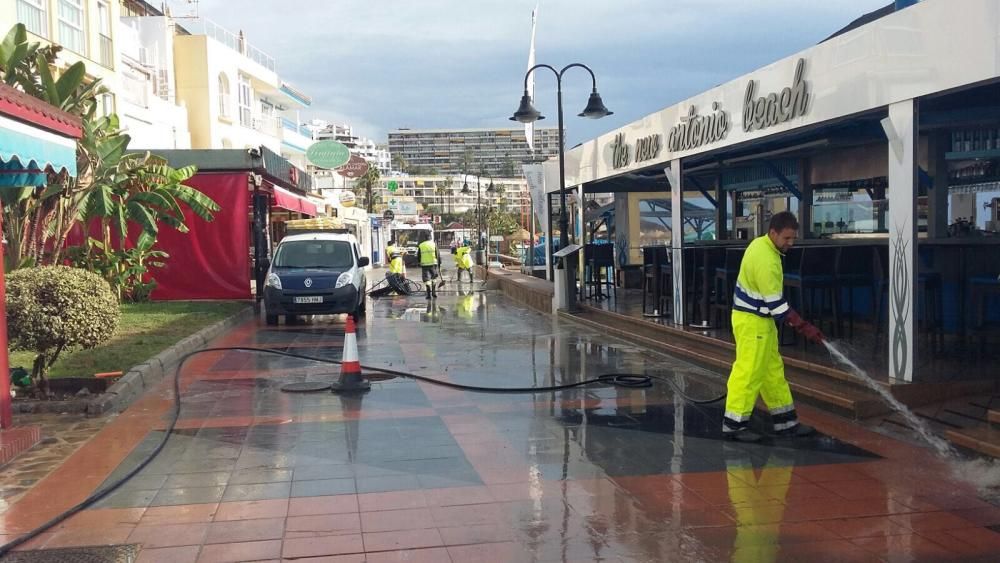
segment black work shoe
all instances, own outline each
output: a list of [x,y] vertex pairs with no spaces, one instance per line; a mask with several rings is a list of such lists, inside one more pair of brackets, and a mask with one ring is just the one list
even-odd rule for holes
[[813,427],[800,423],[790,428],[776,432],[775,435],[779,437],[790,438],[795,438],[806,437],[814,435],[816,431]]
[[729,432],[725,432],[724,434],[727,439],[745,443],[755,443],[762,440],[763,436],[750,430],[739,430],[741,431]]

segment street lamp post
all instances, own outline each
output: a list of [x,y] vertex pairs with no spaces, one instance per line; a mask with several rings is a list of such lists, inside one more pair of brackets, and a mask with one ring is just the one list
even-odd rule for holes
[[[482,251],[484,246],[483,242],[483,226],[481,202],[481,183],[480,181],[481,175],[485,173],[490,178],[490,182],[487,188],[487,193],[492,193],[495,189],[492,176],[480,170],[477,176],[477,204],[476,208],[477,226],[477,251]],[[467,172],[463,181],[462,193],[467,195],[471,193],[467,181]],[[485,254],[483,256],[483,262],[484,268],[488,270],[489,266],[488,253],[488,240]]]
[[557,79],[557,92],[558,126],[559,139],[558,150],[560,185],[560,214],[559,218],[560,234],[560,250],[568,245],[568,219],[565,188],[565,150],[562,96],[562,78],[565,72],[571,68],[578,67],[585,69],[590,75],[592,79],[592,90],[586,107],[578,116],[595,119],[614,114],[605,107],[601,98],[596,89],[596,78],[592,70],[584,64],[578,63],[572,63],[558,71],[552,66],[545,64],[539,64],[532,67],[526,72],[524,79],[524,92],[519,107],[510,120],[527,124],[544,118],[532,104],[532,99],[528,91],[528,80],[531,73],[539,68],[547,68],[555,74]]

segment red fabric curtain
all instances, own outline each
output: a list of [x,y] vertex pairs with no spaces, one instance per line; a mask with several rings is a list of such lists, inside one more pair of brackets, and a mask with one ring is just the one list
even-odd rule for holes
[[185,211],[186,222],[190,230],[186,234],[167,227],[160,227],[157,248],[170,254],[164,267],[156,270],[153,275],[159,285],[151,295],[154,300],[231,299],[251,299],[250,281],[252,277],[250,261],[250,210],[247,172],[220,174],[198,174],[184,183],[211,197],[221,208],[211,223],[197,217],[189,210]]
[[[153,269],[152,276],[157,282],[157,287],[151,295],[152,300],[251,299],[250,282],[252,278],[250,254],[250,198],[247,172],[232,173],[205,173],[196,175],[184,183],[211,197],[221,208],[212,222],[206,222],[185,207],[185,220],[190,232],[185,234],[161,223],[155,248],[169,254],[164,267]],[[82,245],[85,241],[84,229],[75,226],[67,239],[67,246]],[[101,239],[100,223],[95,222],[90,228],[91,237]],[[131,225],[129,240],[134,240],[138,229]]]

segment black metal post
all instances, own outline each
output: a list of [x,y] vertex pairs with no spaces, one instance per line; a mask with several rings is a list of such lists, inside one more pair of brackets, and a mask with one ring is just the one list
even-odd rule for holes
[[[483,231],[482,224],[481,201],[481,188],[480,175],[477,175],[477,246],[479,251],[483,250]],[[484,261],[488,262],[488,259]]]
[[[528,69],[524,77],[524,90],[519,107],[509,119],[523,123],[531,123],[543,118],[539,111],[534,108],[528,86],[528,80],[532,72],[539,68],[547,68],[557,76],[557,99],[558,119],[557,128],[559,136],[558,149],[560,213],[559,217],[560,239],[560,251],[569,247],[569,224],[565,172],[565,145],[564,114],[562,100],[562,77],[567,70],[574,67],[581,67],[591,75],[592,89],[587,105],[579,116],[597,119],[612,114],[604,105],[596,87],[596,77],[590,68],[580,63],[572,63],[557,71],[554,67],[546,64],[535,65]],[[566,287],[567,309],[574,310],[573,301],[575,288]],[[559,270],[568,267],[568,257],[564,257],[560,262]],[[583,198],[581,186],[580,204],[582,213]],[[582,256],[578,265],[582,270]],[[584,227],[580,221],[581,232]],[[567,277],[568,283],[572,279]]]
[[559,139],[558,149],[560,184],[560,216],[559,220],[560,228],[560,249],[569,246],[568,229],[569,231],[566,198],[565,175],[564,124],[561,83],[562,75],[561,71],[557,76],[558,129]]

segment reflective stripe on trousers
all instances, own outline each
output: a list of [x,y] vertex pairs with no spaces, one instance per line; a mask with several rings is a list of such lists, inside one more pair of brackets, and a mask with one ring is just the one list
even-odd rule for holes
[[778,348],[778,334],[775,320],[740,311],[732,311],[732,325],[736,348],[736,357],[727,385],[727,395],[723,430],[729,432],[746,429],[758,395],[762,396],[771,413],[775,431],[784,430],[793,427],[798,423],[789,386],[784,376],[784,367]]

